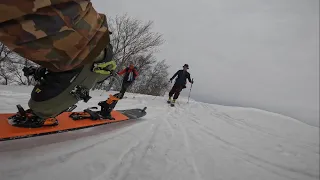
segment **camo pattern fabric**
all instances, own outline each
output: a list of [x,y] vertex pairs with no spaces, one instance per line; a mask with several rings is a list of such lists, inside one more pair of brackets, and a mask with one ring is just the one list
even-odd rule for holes
[[96,11],[89,0],[0,0],[0,41],[13,51],[26,58],[52,71],[57,72],[71,70],[93,61],[110,42],[109,33],[106,16],[97,12]]

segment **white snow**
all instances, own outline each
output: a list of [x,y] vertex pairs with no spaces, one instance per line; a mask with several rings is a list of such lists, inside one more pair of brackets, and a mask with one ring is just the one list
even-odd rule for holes
[[[157,97],[126,93],[127,98],[120,101],[115,109],[139,108],[148,107],[146,116],[141,119],[118,123],[75,131],[26,139],[0,142],[0,180],[7,180],[285,180],[289,179],[300,180],[314,180],[319,179],[319,127],[314,127],[291,118],[268,112],[254,109],[221,106],[191,101],[187,104],[187,98],[183,97],[179,100],[177,106],[173,108],[166,104],[166,97]],[[15,105],[19,103],[26,107],[30,94],[31,88],[16,86],[0,86],[0,113],[16,111]],[[90,106],[94,106],[99,101],[107,98],[107,92],[100,96],[101,91],[95,91],[91,93],[93,97],[88,104],[80,102],[78,111]]]

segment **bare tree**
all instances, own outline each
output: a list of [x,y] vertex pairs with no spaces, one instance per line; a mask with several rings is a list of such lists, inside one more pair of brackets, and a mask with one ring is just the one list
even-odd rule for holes
[[19,64],[13,63],[13,67],[15,68],[15,72],[14,70],[13,73],[12,73],[14,77],[13,82],[17,83],[19,85],[28,85],[28,81],[27,78],[23,75],[22,68],[23,68],[21,64]]
[[[162,45],[164,41],[161,34],[152,31],[153,21],[143,22],[135,18],[129,17],[126,13],[124,15],[109,19],[109,28],[112,33],[111,38],[111,43],[113,47],[114,55],[114,59],[117,63],[117,67],[116,71],[119,71],[128,66],[130,61],[134,63],[139,73],[139,79],[141,80],[145,78],[144,75],[149,73],[144,73],[152,68],[157,61],[153,54],[158,51],[158,47]],[[120,87],[118,82],[121,83],[122,77],[117,76],[115,79],[118,81],[113,81],[105,82],[95,87],[96,88],[105,88],[109,89],[113,87],[118,90]],[[139,87],[136,87],[144,84],[139,83],[135,83],[134,88],[127,89],[130,91]]]
[[[28,81],[26,77],[24,76],[22,71],[23,65],[21,65],[21,64],[11,60],[11,59],[8,58],[0,62],[0,77],[2,80],[2,84],[6,85],[13,84],[24,85],[28,85]],[[30,85],[31,83],[33,81],[30,81]]]
[[135,55],[130,58],[129,61],[136,65],[137,70],[140,72],[144,72],[146,70],[151,68],[153,64],[157,62],[156,58],[154,57],[152,53],[148,53],[148,54],[139,55]]
[[121,16],[116,16],[114,19],[110,18],[109,21],[109,27],[112,33],[111,38],[111,43],[114,49],[114,58],[117,62],[119,68],[121,68],[134,58],[133,57],[137,58],[141,55],[148,56],[152,56],[152,53],[157,51],[158,47],[163,44],[164,41],[161,34],[153,32],[151,32],[153,22],[151,21],[144,23],[142,21],[129,17],[126,14]]
[[0,43],[0,78],[1,84],[7,85],[12,84],[27,85],[31,85],[35,83],[34,79],[28,78],[23,75],[22,68],[25,66],[34,65],[32,66],[37,66],[36,64],[26,59],[21,57],[21,56],[7,48],[4,44]]
[[9,85],[12,82],[13,78],[12,74],[15,70],[12,65],[12,62],[5,59],[2,59],[2,61],[0,61],[0,79],[1,84],[5,85]]
[[168,71],[169,66],[165,63],[165,59],[161,61],[156,63],[156,65],[152,68],[148,69],[139,80],[137,80],[135,87],[132,91],[143,94],[155,95],[159,96],[160,95],[164,95],[164,94],[167,90],[169,86]]
[[12,51],[6,46],[2,43],[0,41],[0,62],[1,62],[7,59],[10,54],[12,54]]

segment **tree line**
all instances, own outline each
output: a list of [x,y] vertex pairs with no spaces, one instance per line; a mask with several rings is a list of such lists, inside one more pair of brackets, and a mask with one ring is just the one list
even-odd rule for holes
[[[153,21],[144,22],[124,14],[123,15],[108,19],[109,28],[112,33],[110,36],[114,54],[114,59],[117,63],[117,67],[116,72],[117,72],[128,66],[130,62],[134,63],[139,73],[139,76],[128,91],[129,92],[153,95],[164,95],[169,86],[168,77],[168,70],[169,66],[167,65],[165,60],[157,60],[155,53],[159,51],[159,48],[164,42],[162,34],[152,31]],[[29,66],[38,66],[34,63],[24,58],[13,52],[0,42],[0,84],[5,85],[10,85],[14,84],[19,85],[34,85],[35,83],[34,79],[30,77],[28,78],[23,75],[22,67]],[[99,89],[108,90],[112,89],[119,90],[121,85],[122,77],[116,74],[104,82],[95,86],[94,89]]]

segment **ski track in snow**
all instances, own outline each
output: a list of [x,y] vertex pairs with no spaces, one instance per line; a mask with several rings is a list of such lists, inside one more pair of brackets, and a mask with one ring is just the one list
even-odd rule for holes
[[[11,141],[0,142],[0,180],[54,180],[58,179],[79,180],[229,180],[233,179],[246,180],[250,179],[261,180],[314,180],[319,179],[319,128],[300,123],[293,119],[256,110],[227,107],[196,102],[192,100],[187,104],[187,98],[180,97],[175,107],[170,107],[166,102],[166,97],[156,97],[126,93],[127,97],[119,102],[116,109],[141,108],[148,106],[147,115],[141,119],[85,129],[76,131]],[[1,107],[0,112],[15,112],[15,106],[18,102],[26,107],[31,89],[23,87],[18,89],[7,86],[0,86]],[[91,93],[93,97],[88,104],[80,103],[76,110],[81,110],[107,98],[108,94],[97,91]]]

